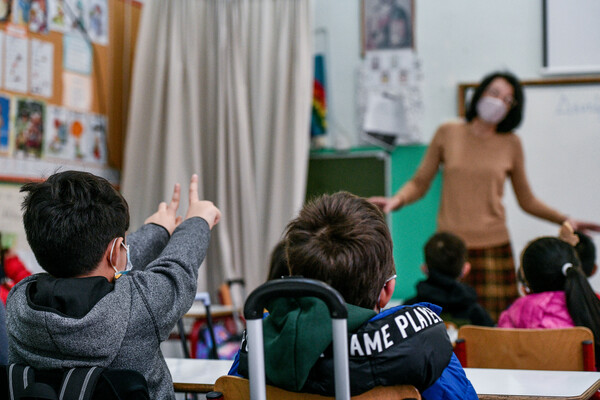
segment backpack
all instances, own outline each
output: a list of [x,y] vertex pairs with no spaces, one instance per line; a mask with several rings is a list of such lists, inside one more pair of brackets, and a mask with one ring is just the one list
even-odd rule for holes
[[1,367],[5,370],[0,375],[0,394],[5,394],[0,397],[12,400],[58,400],[135,399],[149,399],[147,383],[143,375],[136,371],[128,370],[107,369],[98,367],[81,367],[68,369],[38,370],[26,365],[12,364]]

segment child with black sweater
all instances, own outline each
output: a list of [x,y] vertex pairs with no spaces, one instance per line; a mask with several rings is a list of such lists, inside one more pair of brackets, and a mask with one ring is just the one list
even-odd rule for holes
[[469,324],[485,326],[494,326],[494,322],[485,309],[477,303],[477,297],[474,289],[458,281],[470,272],[470,263],[466,260],[467,252],[465,244],[458,236],[448,232],[438,232],[429,239],[424,248],[425,262],[423,269],[428,278],[417,284],[417,295],[405,301],[404,304],[413,304],[421,302],[429,302],[442,307],[442,318],[446,321],[451,321],[459,325]]

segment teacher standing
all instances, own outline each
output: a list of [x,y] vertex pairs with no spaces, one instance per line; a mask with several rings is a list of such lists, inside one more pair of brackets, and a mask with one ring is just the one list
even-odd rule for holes
[[520,206],[525,212],[548,221],[560,224],[568,220],[575,229],[586,230],[600,230],[599,225],[573,220],[566,215],[546,205],[533,194],[526,176],[523,150],[520,139],[512,131],[521,123],[524,107],[524,96],[522,86],[514,75],[504,72],[495,72],[485,77],[476,89],[466,115],[466,121],[447,122],[439,127],[415,175],[392,197],[371,197],[370,201],[382,208],[385,213],[396,210],[419,199],[425,195],[440,166],[443,165],[443,180],[441,201],[437,223],[438,231],[450,231],[461,237],[467,245],[471,271],[464,281],[476,289],[479,302],[495,320],[518,296],[512,250],[502,201],[505,179],[510,178],[514,192]]

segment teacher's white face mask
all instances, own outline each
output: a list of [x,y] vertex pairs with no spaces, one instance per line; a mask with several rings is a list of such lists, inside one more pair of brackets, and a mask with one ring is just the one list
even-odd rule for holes
[[484,121],[491,124],[497,124],[502,121],[505,117],[509,110],[507,106],[504,101],[498,98],[490,96],[482,96],[478,102],[476,108],[478,117]]

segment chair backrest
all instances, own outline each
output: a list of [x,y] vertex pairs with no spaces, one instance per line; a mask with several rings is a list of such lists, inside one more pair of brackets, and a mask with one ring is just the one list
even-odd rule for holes
[[[419,392],[414,386],[408,385],[395,385],[397,386],[377,387],[372,389],[358,396],[351,397],[354,400],[421,400]],[[222,376],[216,381],[214,391],[223,393],[223,400],[250,400],[249,384],[249,380],[233,376]],[[266,390],[268,400],[320,400],[334,399],[334,397],[326,397],[314,394],[290,392],[273,386],[267,385]]]
[[495,328],[467,325],[460,327],[455,348],[455,352],[463,367],[480,368],[555,370],[576,371],[595,371],[593,335],[590,329],[583,327],[578,327],[558,329],[525,329]]

